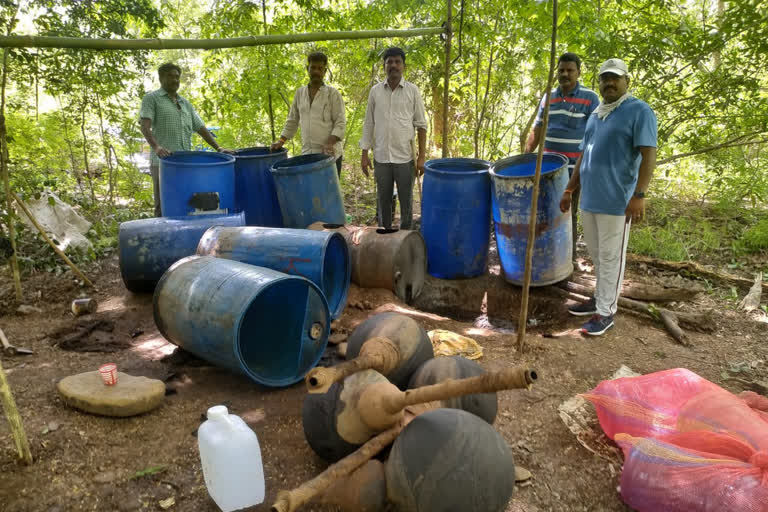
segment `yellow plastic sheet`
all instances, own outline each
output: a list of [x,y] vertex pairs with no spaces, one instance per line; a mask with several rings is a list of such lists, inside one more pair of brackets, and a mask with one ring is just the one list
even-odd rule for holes
[[483,357],[483,348],[475,340],[448,330],[437,329],[427,332],[433,346],[435,356],[450,356],[459,355],[471,360],[475,360]]

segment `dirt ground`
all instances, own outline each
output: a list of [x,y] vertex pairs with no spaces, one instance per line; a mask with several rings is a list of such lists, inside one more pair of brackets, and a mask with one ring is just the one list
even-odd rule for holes
[[[85,294],[66,273],[56,277],[40,273],[24,282],[25,303],[41,309],[26,316],[16,313],[8,285],[0,296],[0,325],[12,344],[33,349],[34,355],[1,357],[28,435],[35,463],[28,467],[18,464],[7,422],[0,420],[0,510],[11,512],[98,510],[163,510],[160,501],[173,497],[172,511],[218,511],[207,493],[202,476],[195,434],[208,407],[221,403],[247,420],[258,435],[265,464],[267,498],[264,504],[250,510],[266,512],[279,490],[291,488],[319,473],[325,466],[304,441],[300,415],[304,383],[285,389],[267,389],[244,378],[191,359],[170,355],[175,349],[160,336],[152,319],[152,295],[134,295],[124,289],[115,256],[89,269],[89,276],[97,284],[99,308],[95,314],[75,319],[68,310],[71,300]],[[523,364],[536,368],[541,378],[532,390],[499,392],[499,412],[495,425],[510,445],[517,463],[531,471],[533,479],[518,487],[507,511],[628,511],[618,493],[621,460],[600,457],[585,449],[559,418],[558,406],[573,395],[589,390],[624,364],[641,374],[683,366],[737,393],[744,387],[725,378],[732,376],[765,382],[768,371],[768,321],[763,314],[749,316],[714,293],[702,293],[695,301],[674,306],[689,311],[711,310],[716,329],[711,335],[688,331],[692,348],[679,345],[652,319],[622,312],[615,325],[603,338],[586,339],[576,332],[582,321],[567,314],[564,299],[549,298],[550,307],[533,315],[538,324],[529,328],[523,355],[512,348],[516,338],[486,319],[468,323],[409,308],[384,290],[361,290],[353,286],[340,328],[348,331],[377,310],[400,310],[418,320],[427,330],[441,328],[471,336],[484,347],[485,355],[479,362],[488,371]],[[104,362],[116,362],[121,371],[167,380],[168,394],[162,407],[142,416],[119,419],[86,415],[62,404],[54,384],[67,375],[94,370]],[[650,268],[629,266],[626,278],[652,283],[663,276]],[[71,334],[99,319],[106,321],[76,343]],[[510,311],[508,323],[516,324],[518,311]],[[334,510],[311,504],[301,510]],[[76,351],[84,346],[105,352]]]

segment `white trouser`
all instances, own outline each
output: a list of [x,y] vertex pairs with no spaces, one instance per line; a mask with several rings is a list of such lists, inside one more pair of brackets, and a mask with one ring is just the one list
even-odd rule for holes
[[627,245],[630,229],[630,224],[624,215],[619,216],[582,211],[582,224],[584,237],[588,251],[595,267],[596,283],[595,299],[597,313],[602,316],[614,315],[617,311],[618,299],[621,289],[625,267]]

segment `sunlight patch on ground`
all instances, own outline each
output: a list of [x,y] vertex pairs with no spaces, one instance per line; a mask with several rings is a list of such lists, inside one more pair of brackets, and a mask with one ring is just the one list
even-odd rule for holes
[[424,318],[435,321],[446,321],[450,320],[449,318],[434,314],[428,313],[414,309],[404,307],[391,303],[387,303],[375,309],[375,313],[388,312],[394,312],[404,314],[411,316]]
[[125,297],[121,296],[113,296],[104,301],[99,303],[97,311],[100,312],[117,311],[121,311],[127,309],[125,302]]
[[155,360],[166,356],[172,353],[176,348],[176,346],[170,343],[161,336],[157,335],[141,342],[133,346],[130,350],[139,353],[143,356],[148,356]]

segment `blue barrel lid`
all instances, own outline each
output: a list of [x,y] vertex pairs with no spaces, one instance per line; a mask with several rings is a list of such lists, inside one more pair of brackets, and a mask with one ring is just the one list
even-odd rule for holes
[[426,162],[424,171],[438,174],[447,175],[460,175],[483,174],[488,172],[491,166],[490,162],[482,159],[466,158],[445,158],[441,159],[433,159]]
[[[535,175],[535,171],[537,156],[535,153],[527,153],[508,157],[497,161],[492,164],[490,169],[490,173],[494,178],[509,179],[530,178]],[[563,155],[557,153],[545,152],[543,155],[541,173],[542,176],[553,173],[568,165],[568,158]]]
[[278,174],[300,174],[314,171],[334,164],[336,157],[322,153],[311,153],[288,158],[274,163],[271,168],[271,172]]
[[161,161],[167,163],[180,167],[193,167],[197,168],[209,166],[218,166],[223,164],[234,163],[235,157],[231,155],[223,153],[208,151],[175,151],[168,156],[160,158]]
[[275,157],[276,156],[287,155],[287,149],[283,148],[274,152],[269,146],[257,146],[235,150],[235,159],[255,159]]

